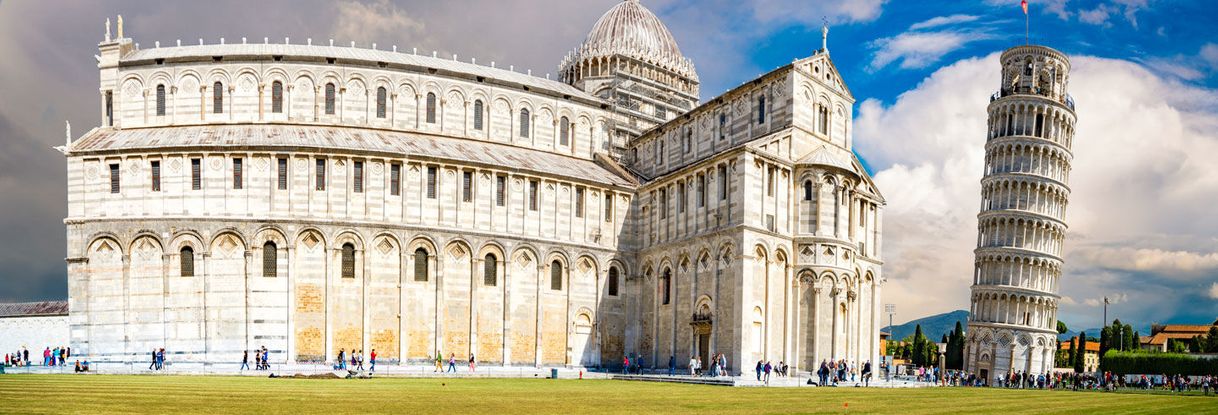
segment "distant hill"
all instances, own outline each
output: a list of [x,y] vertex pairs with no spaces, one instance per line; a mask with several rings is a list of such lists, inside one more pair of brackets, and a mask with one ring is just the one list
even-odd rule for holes
[[[957,310],[946,313],[934,315],[910,321],[900,325],[893,326],[891,330],[894,339],[899,340],[914,334],[917,325],[921,325],[924,335],[932,341],[937,342],[946,334],[953,330],[957,321],[966,326],[969,314],[967,310]],[[882,330],[888,331],[888,327],[883,325]]]

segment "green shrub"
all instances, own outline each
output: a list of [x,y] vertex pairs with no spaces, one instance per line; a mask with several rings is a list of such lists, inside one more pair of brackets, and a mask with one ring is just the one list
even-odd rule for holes
[[1146,352],[1123,352],[1109,349],[1101,358],[1104,369],[1119,375],[1126,374],[1208,375],[1218,374],[1218,358],[1172,353]]

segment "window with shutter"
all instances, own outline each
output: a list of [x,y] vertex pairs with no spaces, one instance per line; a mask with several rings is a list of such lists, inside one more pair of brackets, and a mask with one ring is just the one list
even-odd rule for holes
[[481,100],[474,101],[473,118],[474,129],[479,131],[483,130],[483,116],[484,106]]
[[213,113],[218,114],[223,113],[224,88],[222,83],[217,81],[213,86]]
[[464,171],[462,179],[462,202],[472,202],[473,196],[472,181],[473,173],[469,171]]
[[287,190],[288,186],[288,162],[287,158],[278,158],[277,162],[278,164],[278,171],[277,186],[279,190]]
[[387,91],[385,87],[378,87],[377,91],[376,106],[376,117],[382,119],[386,118],[387,110]]
[[110,172],[110,193],[115,194],[120,193],[120,171],[119,164],[109,164]]
[[152,191],[157,192],[161,191],[160,161],[151,161],[151,169]]
[[536,180],[530,180],[529,185],[529,209],[533,211],[538,211],[538,190],[539,182]]
[[341,247],[341,272],[342,278],[355,278],[355,250],[353,244],[347,243]]
[[414,281],[428,281],[428,252],[422,248],[417,248],[414,254]]
[[436,198],[437,176],[437,167],[427,167],[427,198],[434,199]]
[[194,253],[192,247],[183,247],[180,252],[180,276],[185,277],[190,277],[194,276]]
[[353,189],[355,193],[362,193],[364,190],[364,165],[362,161],[355,161],[353,169]]
[[530,111],[526,108],[521,110],[520,115],[520,137],[524,138],[528,138],[530,135]]
[[263,260],[263,277],[277,277],[277,247],[275,243],[269,241],[264,244],[262,252]]
[[166,115],[166,89],[163,84],[159,84],[156,88],[156,116],[162,116]]
[[192,190],[201,190],[201,159],[191,159]]
[[243,160],[240,158],[233,158],[233,189],[243,189]]
[[336,112],[336,107],[335,103],[336,97],[336,86],[332,83],[328,83],[325,85],[324,108],[325,114],[330,115],[334,115]]
[[272,84],[272,113],[283,113],[283,86],[282,82],[278,81],[274,81]]
[[436,95],[433,93],[428,93],[426,97],[426,122],[434,124],[436,121]]
[[326,163],[325,159],[319,159],[316,159],[315,176],[315,189],[318,191],[326,191]]
[[497,175],[496,192],[496,205],[501,207],[505,206],[506,192],[506,183],[507,179],[506,175]]
[[400,196],[401,169],[401,165],[396,163],[391,165],[391,175],[390,192],[392,196]]

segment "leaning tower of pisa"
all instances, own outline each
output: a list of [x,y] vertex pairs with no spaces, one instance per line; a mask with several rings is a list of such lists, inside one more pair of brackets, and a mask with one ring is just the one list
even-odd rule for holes
[[1012,372],[1044,373],[1053,369],[1056,347],[1056,321],[1062,265],[1062,246],[1067,227],[1064,221],[1069,192],[1068,184],[1072,158],[1071,147],[1076,119],[1073,100],[1067,93],[1069,61],[1061,52],[1042,46],[1027,45],[1010,48],[1001,55],[1002,83],[988,104],[988,129],[977,242],[965,356],[965,370],[992,384],[995,379]]

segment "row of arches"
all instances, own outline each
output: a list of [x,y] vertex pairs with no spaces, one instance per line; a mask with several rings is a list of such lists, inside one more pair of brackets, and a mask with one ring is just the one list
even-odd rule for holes
[[[92,319],[90,339],[98,356],[111,358],[148,347],[172,347],[191,361],[232,361],[256,339],[266,339],[276,360],[325,361],[340,348],[376,349],[386,360],[429,358],[438,350],[485,354],[479,361],[530,364],[589,364],[600,361],[600,336],[590,331],[597,324],[601,301],[614,301],[624,294],[625,263],[616,258],[604,259],[590,253],[570,254],[560,247],[543,251],[525,243],[512,248],[494,240],[475,245],[459,237],[442,242],[426,234],[404,239],[399,232],[340,229],[330,232],[307,226],[291,235],[274,225],[252,231],[224,227],[208,235],[192,231],[176,231],[164,239],[154,232],[139,233],[126,242],[114,234],[98,233],[89,242],[84,280],[94,295],[84,313]],[[133,323],[112,339],[103,333],[104,317],[117,304]],[[108,285],[138,285],[149,290],[127,299],[107,297]],[[505,318],[512,321],[513,330],[547,338],[546,342],[506,337]],[[536,308],[535,312],[513,317],[509,304]],[[578,330],[582,344],[572,343]],[[148,333],[162,334],[148,338],[138,338]],[[620,343],[608,348],[621,351]]]
[[1000,144],[988,145],[985,162],[985,175],[1005,173],[1020,173],[1033,174],[1049,178],[1065,184],[1069,181],[1070,167],[1070,156],[1068,152],[1059,147],[1045,144],[1013,142],[1004,142]]
[[1015,255],[979,254],[975,260],[974,277],[973,285],[1003,285],[1030,289],[1050,293],[1058,292],[1061,273],[1061,263],[1053,260]]
[[975,321],[1003,324],[1018,325],[1033,327],[1038,329],[1055,330],[1053,326],[1056,322],[1057,302],[1050,298],[998,292],[979,292],[972,295],[972,307],[970,311]]
[[984,178],[982,185],[982,211],[1001,210],[1020,210],[1033,212],[1051,217],[1060,220],[1064,220],[1066,207],[1068,202],[1068,191],[1060,185],[1047,183],[1029,178],[1016,177]]
[[[608,128],[605,114],[574,104],[556,105],[537,101],[526,93],[513,98],[503,92],[467,87],[458,83],[446,84],[424,78],[420,81],[384,74],[354,73],[344,77],[327,68],[316,73],[306,68],[289,75],[287,70],[275,67],[261,71],[243,67],[231,75],[225,69],[183,68],[173,74],[158,69],[149,74],[134,72],[126,74],[121,83],[120,106],[124,126],[233,121],[291,121],[348,124],[439,132],[498,141],[528,141],[536,146],[576,155],[591,156],[598,143],[607,140]],[[145,98],[155,93],[155,100]]]
[[1065,227],[1061,223],[1045,219],[992,215],[979,218],[978,248],[1009,247],[1033,250],[1060,257],[1061,253],[1061,247],[1065,234]]
[[990,108],[988,126],[989,131],[988,138],[993,139],[1011,136],[1025,136],[1036,137],[1052,141],[1068,149],[1072,147],[1072,139],[1074,135],[1074,115],[1069,111],[1048,103],[1043,104],[1022,102],[1012,102],[995,105]]

